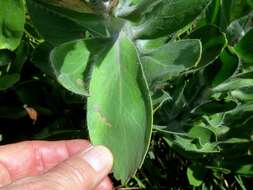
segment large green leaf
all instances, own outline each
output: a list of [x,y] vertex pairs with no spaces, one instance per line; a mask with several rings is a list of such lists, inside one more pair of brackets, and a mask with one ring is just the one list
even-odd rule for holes
[[199,40],[180,40],[182,41],[171,42],[167,43],[167,44],[160,48],[154,49],[146,53],[141,57],[141,61],[144,69],[145,75],[149,83],[155,82],[157,80],[165,80],[177,76],[182,72],[186,71],[191,68],[197,65],[201,57],[201,53],[202,49],[201,44]]
[[0,3],[0,49],[6,49],[15,50],[19,44],[23,34],[25,21],[25,12],[24,1],[22,0],[1,0]]
[[149,1],[145,2],[149,5],[144,11],[142,19],[133,29],[134,38],[146,39],[155,38],[167,35],[177,31],[194,20],[203,10],[208,4],[209,0],[189,0],[185,1],[179,0],[159,0],[152,3]]
[[87,113],[88,127],[91,139],[94,144],[102,144],[111,149],[115,160],[113,170],[115,177],[125,183],[130,177],[134,175],[138,168],[141,166],[149,145],[151,133],[152,119],[151,102],[149,94],[137,53],[133,43],[126,37],[124,33],[120,33],[117,41],[102,63],[95,66],[90,84],[90,95],[88,99],[88,109]]

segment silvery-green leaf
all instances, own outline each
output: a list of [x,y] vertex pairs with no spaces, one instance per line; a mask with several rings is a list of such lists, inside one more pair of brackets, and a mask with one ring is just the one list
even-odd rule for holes
[[91,140],[94,144],[102,144],[106,146],[112,151],[114,158],[114,165],[113,170],[115,177],[125,183],[128,179],[134,175],[137,170],[142,164],[148,148],[150,140],[152,121],[151,101],[137,53],[135,46],[126,36],[122,31],[114,45],[101,64],[97,64],[94,69],[90,83],[90,92],[88,100],[88,106],[87,115],[88,127]]

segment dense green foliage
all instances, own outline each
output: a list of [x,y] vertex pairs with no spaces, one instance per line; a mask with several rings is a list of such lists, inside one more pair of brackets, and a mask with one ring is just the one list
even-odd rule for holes
[[113,174],[116,184],[124,184],[126,188],[167,189],[248,189],[252,188],[253,164],[253,12],[253,0],[114,0],[110,1],[96,0],[0,0],[0,118],[1,124],[0,131],[2,144],[31,139],[55,140],[60,139],[89,138],[95,144],[103,144],[111,149],[115,159]]

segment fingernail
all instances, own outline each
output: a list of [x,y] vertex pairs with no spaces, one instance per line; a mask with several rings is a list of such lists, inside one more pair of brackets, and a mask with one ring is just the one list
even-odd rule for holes
[[111,169],[113,162],[113,157],[111,152],[106,147],[102,146],[98,145],[100,146],[95,146],[89,150],[84,152],[83,154],[83,158],[89,163],[94,170],[98,172],[106,170],[111,170]]

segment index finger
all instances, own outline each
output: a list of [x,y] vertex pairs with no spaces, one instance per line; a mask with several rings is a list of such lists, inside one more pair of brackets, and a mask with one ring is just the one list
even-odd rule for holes
[[71,140],[69,141],[50,141],[52,142],[44,141],[29,141],[8,145],[0,146],[0,186],[5,185],[9,183],[14,180],[28,176],[35,176],[41,174],[57,165],[59,163],[67,159],[73,155],[91,146],[89,142],[85,140]]

